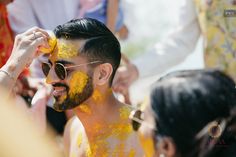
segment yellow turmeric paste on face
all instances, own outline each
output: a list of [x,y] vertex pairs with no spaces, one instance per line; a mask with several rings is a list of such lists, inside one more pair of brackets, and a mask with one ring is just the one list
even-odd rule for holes
[[73,73],[73,75],[72,75],[69,83],[70,87],[69,96],[73,97],[74,95],[82,93],[82,92],[84,89],[88,81],[88,75],[82,72],[78,71],[78,72]]
[[58,54],[57,54],[59,59],[72,59],[70,58],[74,57],[78,55],[78,53],[76,49],[75,46],[71,45],[73,44],[58,43],[57,48],[58,46]]

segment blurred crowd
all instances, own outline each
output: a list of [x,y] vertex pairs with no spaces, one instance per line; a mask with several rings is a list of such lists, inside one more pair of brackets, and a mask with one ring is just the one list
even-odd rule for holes
[[[120,0],[19,0],[0,0],[0,94],[3,98],[0,113],[2,117],[0,121],[1,127],[0,144],[1,142],[0,156],[6,157],[25,156],[39,156],[98,157],[102,156],[141,157],[236,157],[236,57],[236,0],[184,0],[178,15],[178,27],[174,28],[164,41],[157,43],[136,59],[131,60],[122,52],[121,41],[127,39],[129,35],[129,29],[125,23],[125,13]],[[194,49],[200,36],[204,39],[204,69],[179,71],[170,73],[160,78],[153,84],[150,93],[141,93],[147,97],[139,104],[132,104],[129,93],[131,85],[139,79],[160,74],[183,61]]]

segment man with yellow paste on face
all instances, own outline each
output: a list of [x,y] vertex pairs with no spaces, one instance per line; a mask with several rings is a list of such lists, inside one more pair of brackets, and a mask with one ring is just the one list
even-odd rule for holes
[[47,63],[42,63],[42,69],[46,77],[46,81],[54,87],[53,94],[56,100],[54,106],[55,110],[63,111],[72,108],[76,116],[70,120],[66,126],[64,134],[65,151],[66,156],[73,157],[143,157],[143,151],[139,142],[137,134],[132,129],[131,124],[128,118],[130,111],[129,107],[119,102],[114,96],[111,89],[111,85],[116,71],[120,63],[121,54],[119,42],[109,29],[103,24],[94,19],[85,19],[73,20],[65,24],[56,27],[54,31],[57,41],[55,47],[51,53]]

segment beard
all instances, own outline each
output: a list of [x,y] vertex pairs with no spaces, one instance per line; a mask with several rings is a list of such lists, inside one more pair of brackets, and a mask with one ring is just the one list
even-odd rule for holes
[[67,110],[72,109],[78,106],[88,99],[88,98],[92,96],[94,90],[93,88],[93,84],[91,75],[89,75],[88,78],[87,82],[82,92],[81,93],[77,93],[72,95],[70,94],[69,96],[69,91],[71,90],[69,86],[65,84],[59,83],[54,84],[53,86],[56,87],[64,87],[66,90],[66,95],[64,99],[61,98],[64,96],[54,96],[56,100],[56,101],[53,106],[53,108],[57,111],[63,111]]

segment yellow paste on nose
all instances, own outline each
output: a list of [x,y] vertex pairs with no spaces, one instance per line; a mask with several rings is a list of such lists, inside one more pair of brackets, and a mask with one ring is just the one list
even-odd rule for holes
[[53,80],[50,76],[49,74],[46,78],[46,83],[49,84],[51,84],[49,83],[53,81],[51,80]]
[[75,72],[72,76],[70,80],[70,88],[69,95],[73,97],[74,95],[82,93],[82,92],[84,89],[88,81],[88,77],[87,74],[86,74],[82,72],[78,71],[79,72]]

